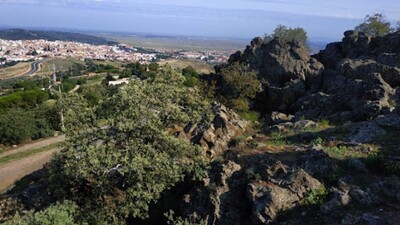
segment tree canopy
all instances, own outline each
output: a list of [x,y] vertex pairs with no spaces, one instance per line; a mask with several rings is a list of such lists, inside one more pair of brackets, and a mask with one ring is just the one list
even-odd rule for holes
[[360,32],[364,32],[372,36],[382,36],[387,34],[391,32],[392,30],[390,22],[387,21],[384,15],[379,13],[376,13],[372,15],[366,15],[364,22],[355,27],[355,30]]
[[[205,162],[199,147],[193,145],[188,141],[174,136],[171,132],[175,126],[184,126],[190,122],[197,123],[208,113],[209,104],[198,94],[198,89],[184,86],[185,78],[175,70],[168,68],[162,68],[154,79],[141,80],[137,79],[120,89],[115,95],[108,97],[98,106],[92,106],[83,98],[76,94],[72,94],[64,100],[65,110],[65,121],[68,139],[64,151],[55,158],[51,165],[50,171],[51,175],[50,181],[53,193],[61,200],[65,199],[72,200],[78,204],[85,213],[86,220],[92,221],[101,221],[110,224],[123,223],[127,217],[145,218],[149,209],[149,205],[156,202],[160,197],[161,193],[174,185],[188,175],[194,178],[200,178],[204,171]],[[97,125],[100,119],[105,121],[106,126]]]
[[289,28],[283,25],[278,25],[275,29],[272,34],[264,36],[264,41],[268,42],[274,38],[279,38],[285,41],[297,41],[305,45],[308,39],[307,33],[304,29],[299,27],[293,28]]

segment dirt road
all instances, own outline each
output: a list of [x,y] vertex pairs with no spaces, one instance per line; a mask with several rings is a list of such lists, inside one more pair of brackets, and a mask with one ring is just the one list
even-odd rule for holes
[[[16,181],[29,174],[33,172],[42,168],[44,164],[48,163],[56,152],[60,151],[62,149],[56,146],[46,151],[41,152],[9,162],[0,165],[0,193],[1,193],[13,186]],[[31,143],[12,149],[0,154],[0,158],[1,158],[23,152],[28,152],[35,149],[39,149],[65,141],[65,135],[61,135],[59,136],[45,139],[41,140]]]
[[42,168],[44,164],[50,161],[53,155],[57,152],[61,150],[60,148],[56,148],[45,152],[38,153],[28,157],[17,160],[4,164],[0,166],[0,193],[10,188],[16,181],[29,174],[33,172]]
[[43,139],[39,140],[26,144],[20,146],[16,148],[7,150],[5,152],[1,153],[0,154],[0,158],[2,158],[6,156],[15,154],[20,152],[27,151],[29,150],[42,148],[50,145],[62,142],[65,140],[65,135],[59,135],[59,136]]

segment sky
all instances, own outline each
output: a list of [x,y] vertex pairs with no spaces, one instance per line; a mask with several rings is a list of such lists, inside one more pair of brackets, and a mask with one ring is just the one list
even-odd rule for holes
[[395,23],[400,19],[400,0],[0,0],[0,25],[11,27],[65,28],[82,30],[101,31],[111,31],[132,32],[173,35],[246,38],[265,35],[272,32],[275,27],[280,24],[290,27],[301,27],[306,30],[311,40],[341,40],[344,31],[351,29],[363,21],[366,14],[383,13],[390,22]]

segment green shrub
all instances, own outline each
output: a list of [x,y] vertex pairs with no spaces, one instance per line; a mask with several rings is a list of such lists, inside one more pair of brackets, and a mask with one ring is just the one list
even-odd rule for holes
[[54,205],[52,205],[44,210],[39,212],[29,211],[26,215],[22,216],[18,214],[8,221],[5,222],[5,225],[75,225],[75,218],[76,207],[77,207],[74,203],[69,201],[66,201],[62,203],[57,203]]
[[271,143],[274,145],[278,146],[287,145],[286,139],[284,135],[280,132],[272,132],[271,135]]
[[[115,95],[106,97],[101,104],[91,107],[86,100],[76,94],[70,94],[68,98],[63,99],[66,133],[69,138],[65,144],[65,150],[58,155],[52,162],[50,168],[50,184],[52,192],[59,199],[70,199],[78,203],[87,216],[89,221],[96,219],[97,215],[101,215],[105,223],[114,224],[118,221],[123,221],[127,218],[144,218],[148,216],[149,207],[158,201],[162,193],[187,177],[194,179],[201,179],[206,173],[206,162],[200,148],[169,133],[168,129],[176,125],[184,126],[191,122],[195,124],[200,123],[203,116],[209,112],[209,103],[202,98],[196,88],[188,88],[183,85],[184,77],[176,71],[169,68],[162,68],[154,80],[134,80],[122,88]],[[97,124],[98,119],[104,119],[109,126],[105,129],[101,129]],[[97,145],[92,144],[94,140],[102,139],[103,144]]]
[[323,186],[320,188],[312,190],[307,193],[303,203],[305,205],[319,205],[323,203],[328,193],[326,189]]

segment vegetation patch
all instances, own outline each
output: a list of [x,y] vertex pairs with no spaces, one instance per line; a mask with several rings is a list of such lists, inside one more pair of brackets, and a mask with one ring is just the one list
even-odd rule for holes
[[61,145],[57,143],[58,144],[53,144],[42,148],[34,149],[13,154],[0,158],[0,165],[6,164],[6,163],[24,158],[34,155],[38,153],[45,152],[59,147]]

